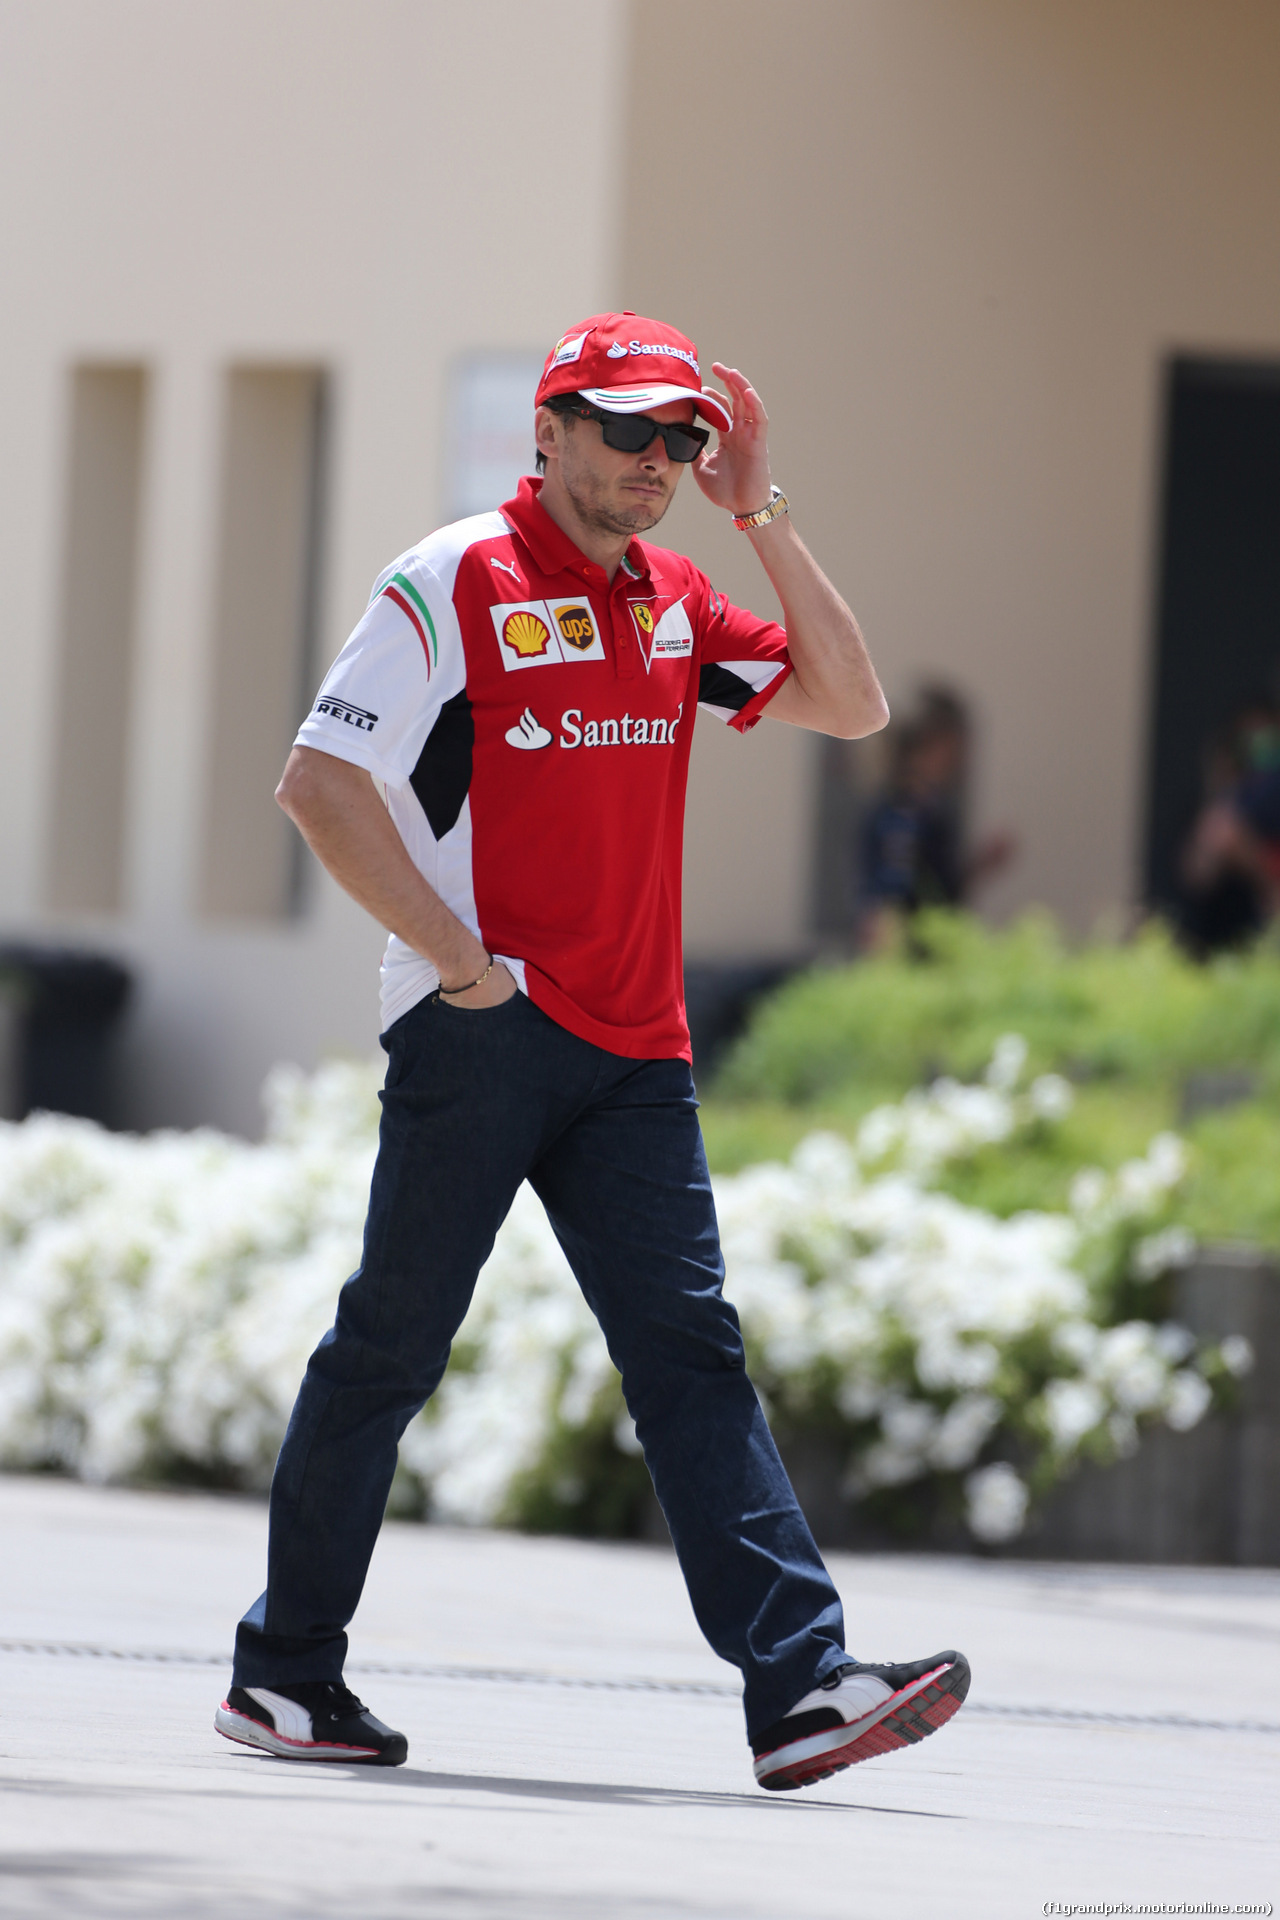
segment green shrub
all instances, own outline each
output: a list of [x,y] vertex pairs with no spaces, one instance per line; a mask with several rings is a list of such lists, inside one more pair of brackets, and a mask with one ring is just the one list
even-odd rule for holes
[[762,1004],[717,1078],[720,1097],[801,1105],[849,1099],[860,1088],[870,1096],[891,1096],[945,1071],[965,1081],[978,1076],[1001,1034],[1016,1032],[1028,1042],[1030,1071],[1057,1069],[1080,1081],[1099,1080],[1168,1091],[1199,1070],[1248,1068],[1268,1094],[1280,1094],[1280,955],[1267,945],[1202,966],[1183,956],[1165,929],[1154,922],[1128,943],[1100,941],[1072,950],[1047,914],[1030,913],[1006,929],[992,929],[971,916],[939,911],[920,916],[913,929],[911,955],[888,955],[799,975]]
[[1193,1149],[1190,1175],[1179,1208],[1179,1219],[1200,1242],[1241,1241],[1280,1252],[1280,1111],[1272,1102],[1252,1101],[1226,1111],[1205,1114],[1186,1133]]

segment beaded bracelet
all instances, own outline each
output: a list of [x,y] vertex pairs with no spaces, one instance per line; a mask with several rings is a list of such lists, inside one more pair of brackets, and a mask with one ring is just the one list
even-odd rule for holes
[[444,989],[442,984],[438,992],[445,997],[454,997],[481,985],[486,981],[496,962],[492,958],[487,967],[478,979],[458,989]]

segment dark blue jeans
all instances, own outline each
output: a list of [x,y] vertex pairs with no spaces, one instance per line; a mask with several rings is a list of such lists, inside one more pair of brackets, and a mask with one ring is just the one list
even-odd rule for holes
[[392,1480],[401,1432],[438,1385],[479,1272],[522,1179],[534,1187],[610,1348],[701,1629],[716,1652],[743,1672],[748,1733],[760,1732],[844,1660],[842,1608],[798,1506],[746,1372],[737,1314],[722,1294],[723,1263],[690,1070],[684,1060],[637,1060],[610,1054],[566,1032],[518,993],[496,1009],[468,1012],[429,996],[383,1035],[389,1063],[361,1268],[341,1290],[335,1324],[311,1356],[277,1464],[271,1492],[268,1586],[238,1626],[234,1683],[252,1685],[340,1679],[347,1645],[344,1629],[356,1610]]

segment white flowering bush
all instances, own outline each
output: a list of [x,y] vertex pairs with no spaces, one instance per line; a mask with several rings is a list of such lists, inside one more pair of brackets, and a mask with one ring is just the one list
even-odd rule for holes
[[253,1486],[267,1479],[306,1358],[331,1318],[334,1299],[358,1252],[376,1131],[376,1086],[367,1070],[330,1066],[307,1083],[290,1071],[276,1072],[267,1091],[272,1124],[268,1143],[255,1147],[206,1131],[139,1138],[110,1134],[85,1121],[44,1114],[0,1129],[0,1462],[8,1466],[55,1466],[95,1480],[178,1473]]
[[781,1436],[820,1429],[845,1453],[847,1490],[887,1521],[924,1522],[961,1489],[970,1533],[992,1543],[1020,1533],[1032,1494],[1041,1494],[1084,1454],[1104,1460],[1133,1449],[1140,1421],[1157,1419],[1185,1431],[1209,1410],[1216,1384],[1249,1366],[1245,1342],[1202,1349],[1183,1328],[1127,1312],[1144,1293],[1157,1306],[1161,1281],[1195,1249],[1166,1216],[1186,1169],[1186,1150],[1174,1135],[1157,1135],[1146,1155],[1108,1176],[1090,1169],[1074,1182],[1070,1212],[997,1217],[930,1188],[930,1182],[955,1160],[1064,1117],[1072,1098],[1067,1082],[1046,1074],[1017,1092],[1026,1051],[1014,1035],[999,1042],[983,1085],[965,1086],[944,1079],[866,1117],[852,1146],[831,1135],[811,1134],[786,1167],[759,1167],[721,1184],[718,1196],[731,1292],[742,1314],[753,1371]]
[[[1131,1448],[1145,1420],[1186,1429],[1203,1417],[1220,1386],[1252,1362],[1243,1340],[1196,1352],[1191,1335],[1155,1314],[1166,1276],[1194,1250],[1169,1217],[1186,1152],[1171,1134],[1113,1175],[1081,1172],[1068,1211],[999,1218],[936,1190],[945,1166],[1063,1119],[1072,1099],[1066,1081],[1044,1074],[1021,1091],[1026,1048],[1013,1036],[1001,1040],[980,1085],[944,1080],[868,1115],[853,1141],[812,1133],[786,1165],[763,1165],[715,1182],[730,1293],[741,1315],[753,1375],[780,1440],[816,1436],[839,1454],[848,1492],[887,1523],[918,1524],[950,1501],[977,1539],[996,1543],[1020,1532],[1031,1502],[1084,1453],[1104,1459]],[[206,1131],[133,1138],[49,1114],[0,1128],[0,1466],[58,1469],[96,1480],[167,1477],[257,1488],[267,1483],[300,1376],[358,1254],[377,1130],[377,1068],[333,1063],[311,1077],[279,1068],[267,1084],[268,1137],[256,1147]],[[397,1508],[464,1522],[505,1522],[617,1533],[631,1529],[648,1484],[614,1369],[538,1202],[525,1187],[497,1239],[439,1392],[403,1436]]]

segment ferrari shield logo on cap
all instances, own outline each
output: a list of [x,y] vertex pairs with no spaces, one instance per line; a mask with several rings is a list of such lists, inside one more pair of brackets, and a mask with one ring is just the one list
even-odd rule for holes
[[581,356],[588,333],[584,332],[574,336],[563,337],[555,346],[550,365],[554,368],[577,361]]

